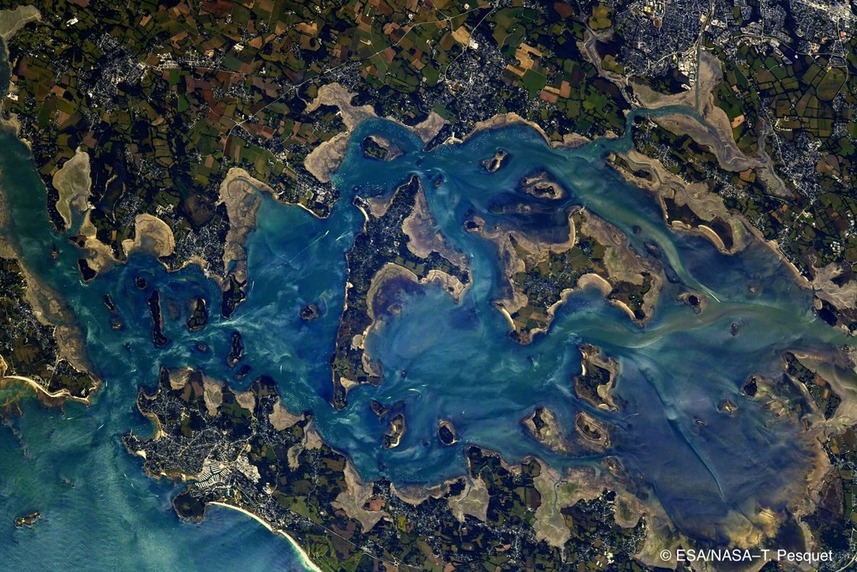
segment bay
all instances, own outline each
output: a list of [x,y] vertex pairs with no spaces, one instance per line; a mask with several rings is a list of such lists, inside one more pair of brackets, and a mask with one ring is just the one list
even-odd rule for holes
[[[822,353],[848,340],[813,317],[810,292],[798,288],[784,265],[762,244],[735,256],[724,256],[701,238],[677,235],[665,227],[653,198],[623,182],[604,162],[605,153],[628,141],[603,141],[575,150],[552,149],[531,128],[513,127],[480,133],[466,142],[425,152],[415,136],[396,124],[374,119],[358,126],[335,181],[343,196],[326,221],[265,197],[248,244],[250,286],[247,299],[229,320],[214,316],[203,332],[189,333],[182,317],[166,320],[165,332],[173,341],[163,350],[152,347],[145,295],[133,286],[138,275],[183,309],[193,296],[204,295],[216,309],[219,291],[197,266],[169,274],[156,260],[139,255],[85,286],[75,270],[79,251],[51,232],[45,209],[45,195],[26,148],[9,133],[0,133],[0,183],[10,203],[14,229],[26,266],[65,297],[86,336],[90,358],[105,382],[91,408],[69,405],[63,413],[27,403],[25,414],[0,431],[0,493],[4,502],[0,525],[8,527],[16,515],[38,509],[44,516],[34,529],[9,531],[0,542],[15,562],[50,566],[71,561],[86,569],[172,567],[223,569],[239,566],[302,569],[299,557],[287,543],[239,515],[214,508],[203,525],[179,523],[169,505],[179,486],[146,478],[118,440],[128,430],[148,435],[152,428],[134,409],[138,387],[154,387],[159,366],[201,368],[214,378],[233,379],[225,360],[231,331],[241,332],[252,375],[231,385],[242,388],[259,374],[276,378],[286,406],[293,411],[312,409],[322,436],[353,459],[364,480],[384,476],[398,483],[434,483],[465,471],[463,448],[474,443],[499,452],[512,463],[534,453],[557,468],[596,463],[611,454],[654,493],[682,531],[704,538],[721,537],[734,514],[749,514],[757,505],[784,508],[784,495],[810,465],[811,453],[796,424],[773,418],[761,404],[744,398],[739,389],[749,374],[775,374],[782,351],[797,347]],[[465,217],[474,212],[491,219],[494,206],[530,200],[515,191],[521,177],[537,168],[546,169],[571,190],[569,199],[538,224],[555,226],[567,205],[580,204],[624,230],[638,250],[655,243],[676,280],[666,286],[653,320],[642,330],[591,290],[572,295],[548,333],[525,347],[508,338],[506,321],[490,303],[499,293],[500,271],[493,245],[461,228]],[[457,304],[436,286],[400,294],[401,315],[386,320],[366,345],[385,368],[382,385],[354,389],[344,412],[331,408],[330,358],[343,300],[346,252],[364,219],[350,201],[356,189],[362,195],[387,194],[411,174],[420,175],[439,231],[470,257],[474,284]],[[525,434],[519,422],[537,405],[549,405],[569,432],[576,412],[585,409],[610,426],[614,445],[606,453],[564,456],[543,449]],[[616,392],[625,404],[616,415],[595,411],[575,398],[570,383],[580,366],[577,345],[591,342],[619,360],[623,370]],[[369,411],[369,399],[405,403],[408,430],[399,448],[384,451],[379,445],[385,429]],[[392,162],[364,159],[358,141],[374,133],[395,142],[405,153]],[[698,316],[674,298],[687,288],[707,293],[710,305]],[[452,419],[462,439],[456,447],[442,447],[434,435],[440,418]],[[100,300],[106,292],[115,300],[126,329],[114,332]],[[502,170],[489,175],[479,163],[500,148],[511,154]],[[321,319],[304,324],[298,310],[312,301],[321,306]],[[735,416],[720,415],[716,406],[725,398],[740,404]],[[53,243],[62,250],[56,262],[48,254]],[[741,324],[738,337],[729,333],[732,322]]]

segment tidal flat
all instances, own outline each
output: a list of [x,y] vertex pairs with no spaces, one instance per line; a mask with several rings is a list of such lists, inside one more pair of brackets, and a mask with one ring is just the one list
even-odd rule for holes
[[[43,198],[30,191],[40,185],[24,146],[4,132],[2,176],[26,266],[65,295],[84,332],[91,360],[105,383],[90,409],[71,407],[64,413],[29,410],[12,436],[5,432],[2,453],[13,464],[20,442],[42,452],[50,442],[50,454],[29,462],[49,468],[41,507],[25,495],[9,505],[10,518],[37,510],[44,515],[40,526],[57,535],[84,513],[94,520],[133,528],[153,539],[168,529],[197,543],[213,529],[180,526],[164,509],[176,491],[170,484],[143,479],[139,460],[123,451],[117,437],[129,433],[151,435],[150,422],[134,412],[138,388],[153,390],[161,367],[197,369],[241,392],[261,375],[272,379],[289,412],[313,411],[312,424],[327,444],[348,457],[362,480],[389,479],[395,486],[436,484],[466,473],[473,446],[496,452],[507,462],[532,467],[532,455],[559,474],[597,467],[620,467],[628,485],[657,502],[679,531],[692,538],[721,543],[761,528],[760,508],[782,514],[792,496],[801,494],[817,457],[816,445],[794,414],[774,415],[764,401],[741,392],[750,377],[781,375],[784,351],[826,356],[848,340],[813,317],[810,292],[797,286],[785,265],[764,245],[753,243],[734,255],[726,255],[702,237],[674,232],[665,226],[659,206],[649,194],[626,183],[605,162],[606,155],[623,141],[599,142],[573,149],[551,149],[536,131],[519,126],[484,131],[462,143],[424,151],[422,141],[397,124],[371,119],[357,126],[333,183],[343,195],[327,220],[262,196],[255,229],[247,235],[247,297],[228,318],[212,314],[200,328],[187,328],[188,315],[159,311],[157,345],[148,301],[157,295],[164,307],[189,308],[200,299],[215,308],[220,287],[195,265],[170,273],[152,256],[138,252],[85,285],[77,274],[77,250],[50,231]],[[494,303],[507,295],[508,280],[494,243],[464,227],[473,216],[547,240],[568,239],[567,209],[579,207],[615,226],[632,251],[655,258],[664,269],[664,283],[645,323],[637,323],[594,288],[582,287],[565,296],[552,322],[526,346],[511,338],[509,325]],[[332,407],[331,362],[341,321],[348,271],[346,255],[366,220],[353,198],[384,200],[412,176],[419,177],[436,232],[468,261],[469,287],[456,299],[437,283],[385,292],[385,311],[362,344],[380,371],[378,382],[353,387],[340,411]],[[600,408],[576,394],[574,378],[582,374],[580,345],[596,346],[616,371],[608,396],[615,407]],[[552,450],[533,439],[520,421],[547,404],[562,436],[571,443],[598,428],[597,445]],[[537,167],[562,183],[569,193],[552,209],[539,208],[541,199],[519,191],[520,180]],[[389,426],[373,413],[372,401],[401,414],[407,429],[392,448],[382,447]],[[371,134],[394,144],[403,154],[383,163],[366,157],[359,143]],[[233,332],[240,332],[244,353],[235,361],[252,367],[252,375],[238,379],[227,363]],[[47,533],[9,545],[10,555],[19,561],[46,542]],[[116,531],[119,554],[138,552],[141,539]],[[509,151],[503,168],[490,173],[481,165],[501,148]],[[441,419],[455,427],[455,439],[443,444],[436,434]],[[190,556],[187,548],[154,539],[179,561]],[[311,321],[301,320],[301,310],[312,304],[329,309]],[[680,299],[687,291],[706,300],[699,313]],[[265,559],[275,550],[254,539]],[[102,467],[96,480],[86,475],[89,465]],[[114,313],[126,326],[119,331],[110,327]],[[94,549],[99,533],[81,543]],[[228,558],[216,550],[205,552],[209,558]],[[56,260],[45,254],[59,243]],[[100,493],[95,481],[111,485]],[[725,400],[736,406],[723,414]],[[109,294],[113,311],[102,305]]]

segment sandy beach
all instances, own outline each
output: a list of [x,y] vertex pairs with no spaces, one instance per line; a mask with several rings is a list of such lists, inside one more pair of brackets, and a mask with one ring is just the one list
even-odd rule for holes
[[[624,153],[611,156],[607,163],[627,182],[636,187],[652,193],[656,197],[660,205],[664,222],[677,231],[701,236],[707,239],[723,254],[731,255],[743,250],[749,242],[747,228],[753,228],[739,216],[729,211],[725,206],[721,197],[710,191],[702,183],[688,183],[669,171],[657,160],[646,156],[632,149]],[[677,220],[669,220],[664,199],[671,199],[689,208],[702,220],[709,223],[718,218],[730,226],[734,244],[728,249],[722,238],[709,226],[702,224],[694,227]],[[618,162],[616,158],[626,162],[631,168],[645,170],[652,179],[644,178],[636,175],[623,165]]]
[[[91,405],[91,396],[84,398],[74,396],[66,389],[62,389],[56,392],[52,392],[34,380],[26,377],[14,375],[10,375],[0,378],[0,384],[4,384],[10,382],[15,382],[24,383],[35,391],[51,399],[57,399],[75,401],[87,405]],[[98,385],[94,386],[97,390]]]
[[514,112],[496,115],[486,120],[476,123],[473,129],[461,139],[456,139],[447,142],[452,143],[464,143],[483,131],[497,129],[514,125],[526,125],[537,131],[552,148],[577,148],[592,142],[590,139],[582,135],[575,133],[568,133],[563,135],[562,141],[553,140],[544,130],[541,126],[536,123],[526,119]]
[[316,572],[323,572],[320,568],[312,562],[309,556],[295,539],[286,532],[282,530],[273,528],[267,521],[245,509],[233,505],[218,501],[213,501],[208,505],[214,505],[237,511],[253,519],[258,522],[271,532],[277,534],[281,535],[288,540],[298,553],[303,565],[308,568]]

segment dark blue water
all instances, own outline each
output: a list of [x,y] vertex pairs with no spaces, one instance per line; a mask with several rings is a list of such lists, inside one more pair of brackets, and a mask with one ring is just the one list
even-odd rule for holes
[[[809,292],[798,289],[784,266],[762,245],[734,257],[722,256],[705,240],[670,233],[649,195],[622,182],[602,161],[610,142],[573,150],[554,150],[529,128],[517,127],[483,133],[464,144],[423,152],[419,141],[400,127],[380,120],[361,124],[335,181],[344,196],[326,221],[265,197],[248,247],[250,284],[247,300],[228,321],[215,316],[204,331],[191,335],[183,326],[190,298],[204,294],[216,309],[219,289],[195,266],[170,275],[153,259],[139,255],[85,286],[74,267],[79,252],[49,232],[42,189],[25,148],[7,134],[0,135],[0,183],[9,198],[26,265],[66,297],[86,334],[91,362],[106,381],[92,408],[69,406],[64,413],[28,406],[24,416],[0,431],[1,526],[10,526],[15,515],[37,509],[45,515],[35,529],[4,534],[3,552],[22,565],[74,562],[92,568],[236,567],[300,566],[289,545],[242,516],[215,509],[203,525],[181,524],[168,506],[177,487],[143,477],[139,461],[124,452],[118,437],[127,431],[150,432],[149,424],[134,411],[138,386],[154,386],[159,365],[201,367],[210,375],[231,381],[233,373],[225,361],[231,331],[241,331],[253,374],[233,385],[244,388],[256,375],[269,374],[278,381],[285,405],[292,410],[314,409],[320,433],[333,445],[351,456],[364,479],[386,476],[397,482],[435,482],[464,471],[463,446],[477,444],[499,451],[512,463],[534,453],[560,469],[613,456],[645,487],[650,488],[683,531],[706,537],[720,536],[737,514],[751,515],[758,506],[782,508],[809,466],[810,450],[794,422],[773,418],[760,404],[743,398],[738,390],[749,374],[775,372],[782,350],[795,347],[821,352],[845,340],[812,317]],[[490,243],[461,229],[465,217],[472,211],[491,221],[495,206],[533,200],[514,191],[520,178],[535,168],[546,168],[572,191],[567,204],[582,204],[630,234],[634,224],[642,229],[632,244],[656,243],[678,282],[666,286],[653,320],[642,330],[590,290],[571,296],[548,333],[525,347],[507,338],[508,325],[490,302],[499,295],[496,250]],[[401,295],[402,315],[387,319],[367,341],[368,350],[384,365],[385,381],[378,387],[360,387],[350,392],[348,408],[338,413],[330,405],[330,357],[343,299],[346,252],[364,219],[350,201],[355,186],[363,195],[388,193],[412,172],[421,176],[437,226],[451,243],[471,257],[473,284],[458,304],[436,286]],[[561,456],[542,448],[525,435],[519,423],[536,405],[548,405],[570,433],[575,413],[585,408],[609,426],[614,446],[604,453]],[[616,393],[626,405],[616,414],[594,411],[574,398],[570,380],[579,370],[578,343],[595,343],[620,361],[622,371]],[[183,312],[165,325],[172,344],[160,351],[152,346],[145,297],[132,282],[140,274]],[[369,399],[404,403],[409,429],[397,450],[380,449],[384,429],[368,409]],[[389,163],[364,159],[356,143],[372,132],[393,140],[406,154]],[[462,438],[458,447],[441,447],[434,434],[438,419],[451,418]],[[698,316],[674,298],[687,288],[708,293],[709,307]],[[99,298],[110,292],[127,327],[115,333]],[[492,175],[479,164],[499,147],[512,153],[506,166]],[[312,323],[300,322],[298,310],[309,302],[319,303],[323,317]],[[717,412],[717,404],[727,397],[740,406],[732,418]],[[47,256],[53,241],[63,250],[56,264]],[[742,325],[738,337],[729,333],[733,321]],[[753,281],[762,285],[754,294],[747,286]]]

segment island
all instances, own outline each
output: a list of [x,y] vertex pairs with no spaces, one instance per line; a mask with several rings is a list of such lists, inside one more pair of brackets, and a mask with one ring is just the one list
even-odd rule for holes
[[558,308],[569,294],[583,287],[592,286],[598,289],[610,303],[620,308],[637,324],[644,325],[651,316],[665,277],[659,262],[648,255],[636,253],[629,245],[626,236],[617,228],[579,206],[567,209],[567,239],[563,242],[546,241],[535,233],[498,224],[488,227],[478,215],[465,223],[465,228],[495,243],[504,271],[508,293],[494,303],[510,323],[512,338],[522,344],[530,344],[536,334],[547,332]]
[[483,160],[481,164],[486,171],[490,173],[494,173],[501,169],[510,157],[508,152],[503,149],[498,149],[492,157]]
[[404,413],[399,412],[391,417],[388,428],[383,438],[383,448],[388,449],[395,448],[399,446],[407,428]]
[[578,398],[596,408],[611,411],[617,411],[618,407],[613,396],[613,392],[616,378],[620,370],[618,362],[609,356],[604,356],[600,349],[590,344],[583,344],[578,348],[581,355],[581,372],[573,377],[573,386],[575,393]]
[[358,196],[354,202],[366,218],[362,230],[355,238],[353,245],[346,254],[347,268],[345,302],[336,337],[335,353],[331,359],[333,386],[332,404],[339,410],[346,406],[348,389],[362,383],[379,384],[382,376],[381,367],[364,351],[364,343],[377,319],[387,311],[391,293],[415,285],[438,284],[457,301],[470,282],[467,258],[448,244],[444,237],[438,234],[428,208],[420,179],[413,175],[406,182],[397,187],[386,202],[375,201],[372,206]]
[[540,406],[533,409],[529,416],[525,418],[522,422],[528,433],[538,442],[553,452],[567,454],[570,452],[569,442],[564,435],[559,423],[554,412],[546,407]]
[[34,512],[24,515],[15,518],[15,521],[14,521],[16,528],[32,528],[37,521],[41,518],[41,513],[35,510]]
[[546,171],[540,170],[524,177],[520,182],[520,191],[539,199],[556,200],[567,198],[568,192],[555,178],[553,175]]
[[444,446],[451,446],[456,444],[459,440],[457,432],[452,422],[447,419],[441,419],[438,423],[437,430],[438,438]]
[[[172,272],[197,263],[221,289],[220,315],[229,320],[250,293],[246,245],[264,194],[323,219],[342,206],[334,181],[354,133],[368,120],[409,127],[425,146],[413,169],[432,152],[503,124],[527,123],[555,149],[590,142],[625,181],[650,192],[668,229],[705,238],[723,255],[757,254],[754,242],[770,248],[813,301],[805,310],[836,329],[818,337],[841,343],[836,355],[776,345],[782,364],[744,379],[725,380],[706,413],[694,413],[688,432],[709,431],[715,422],[746,423],[749,410],[765,415],[766,430],[791,422],[811,441],[805,491],[776,514],[765,514],[728,541],[741,546],[771,541],[837,551],[843,571],[854,565],[857,417],[846,373],[857,363],[851,337],[857,330],[857,184],[854,11],[845,3],[663,2],[363,2],[354,10],[329,2],[134,2],[126,4],[36,1],[0,13],[5,92],[0,122],[28,147],[27,168],[35,168],[46,189],[36,188],[49,218],[38,238],[44,257],[66,265],[81,278],[69,287],[95,290],[133,253],[155,258]],[[677,564],[658,559],[658,549],[694,545],[674,530],[651,491],[628,478],[612,450],[610,417],[627,413],[615,385],[625,360],[583,344],[580,371],[564,389],[580,410],[568,432],[558,430],[553,410],[538,406],[524,421],[548,457],[565,453],[555,435],[584,444],[592,466],[560,473],[540,458],[524,457],[514,466],[486,449],[461,442],[448,419],[437,422],[437,439],[467,457],[465,475],[420,489],[386,481],[363,482],[354,464],[320,438],[311,412],[288,412],[272,379],[263,377],[241,392],[194,369],[162,371],[155,394],[140,393],[137,406],[157,426],[153,438],[125,437],[149,473],[187,482],[172,504],[183,519],[202,518],[207,505],[220,503],[244,511],[301,543],[309,559],[326,569],[646,569]],[[464,224],[496,250],[502,291],[495,301],[516,342],[535,350],[569,295],[592,286],[648,335],[659,292],[664,288],[694,311],[694,328],[720,318],[724,346],[750,340],[754,329],[724,314],[725,303],[706,291],[672,290],[654,244],[639,252],[620,229],[586,209],[560,203],[572,189],[536,170],[517,186],[522,204],[566,211],[561,236],[475,216]],[[366,351],[367,336],[397,314],[399,293],[440,286],[457,301],[472,282],[468,260],[438,236],[421,180],[415,175],[388,195],[355,198],[366,222],[346,258],[345,301],[331,353],[332,406],[344,411],[351,387],[381,383],[383,365]],[[3,334],[0,338],[0,386],[32,388],[46,404],[89,403],[99,381],[84,344],[98,344],[83,309],[35,274],[34,253],[20,253],[0,200]],[[141,275],[134,280],[150,315],[152,345],[164,349],[185,332],[164,325],[178,312],[161,282],[151,287]],[[412,436],[399,402],[368,404],[387,429],[384,455],[400,455]],[[403,152],[391,139],[364,131],[352,154],[385,169]],[[253,372],[237,330],[232,332],[228,362],[239,380]],[[476,157],[488,173],[514,168],[507,151],[492,144]],[[211,300],[191,300],[185,329],[197,335],[207,327]],[[98,291],[117,337],[129,334],[117,308],[125,302]],[[211,350],[201,338],[188,345],[196,358]],[[762,296],[766,286],[750,276],[746,292]],[[8,391],[3,410],[15,410],[19,394]],[[320,317],[310,304],[298,315],[307,322]]]
[[201,520],[210,504],[218,504],[246,512],[292,540],[313,564],[324,570],[353,570],[394,568],[417,571],[489,566],[501,570],[541,569],[560,570],[578,566],[633,571],[651,569],[637,558],[647,541],[646,509],[633,496],[615,492],[619,482],[582,468],[561,476],[536,458],[527,458],[519,466],[510,466],[495,454],[475,446],[465,448],[467,473],[417,494],[383,479],[364,483],[349,459],[325,443],[314,427],[312,412],[291,413],[283,405],[273,378],[260,377],[245,391],[236,391],[198,371],[162,369],[154,393],[140,392],[137,401],[140,412],[154,422],[154,436],[124,435],[123,441],[128,450],[140,457],[148,475],[187,483],[172,501],[174,509],[182,519]]

